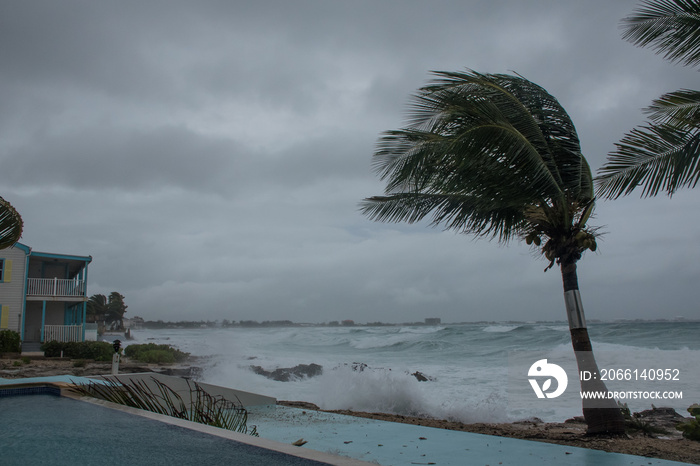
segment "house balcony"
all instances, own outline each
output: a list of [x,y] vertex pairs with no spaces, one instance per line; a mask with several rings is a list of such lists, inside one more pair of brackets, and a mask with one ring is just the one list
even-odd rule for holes
[[45,325],[42,339],[41,340],[45,342],[53,341],[64,342],[79,342],[83,341],[83,325]]
[[86,285],[84,280],[72,279],[44,278],[29,278],[27,284],[27,300],[42,300],[65,301],[83,301],[87,300],[86,293]]

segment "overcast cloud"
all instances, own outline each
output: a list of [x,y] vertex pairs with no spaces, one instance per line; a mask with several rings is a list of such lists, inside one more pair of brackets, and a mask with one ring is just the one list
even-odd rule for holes
[[[26,223],[22,242],[39,251],[94,256],[89,269],[89,294],[121,291],[129,308],[126,316],[170,320],[292,320],[305,323],[338,320],[405,322],[436,316],[447,322],[478,320],[565,320],[559,269],[542,273],[547,263],[522,244],[500,245],[419,225],[373,223],[358,213],[358,201],[383,192],[383,185],[371,171],[371,156],[379,133],[403,126],[409,96],[430,79],[430,70],[518,73],[548,89],[564,105],[577,126],[585,155],[595,171],[625,132],[645,121],[641,109],[665,92],[699,86],[698,74],[621,40],[619,22],[638,6],[635,0],[337,1],[0,1],[0,194],[18,209]],[[696,292],[700,275],[700,188],[668,197],[641,199],[637,195],[599,203],[595,222],[607,232],[597,254],[588,253],[579,265],[580,284],[588,319],[700,317]]]

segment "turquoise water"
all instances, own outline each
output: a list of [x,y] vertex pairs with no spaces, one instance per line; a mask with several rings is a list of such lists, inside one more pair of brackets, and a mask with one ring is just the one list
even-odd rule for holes
[[[503,422],[535,416],[547,421],[559,422],[582,413],[580,404],[553,400],[544,407],[536,404],[512,402],[507,385],[510,358],[514,355],[536,352],[563,366],[575,364],[568,326],[563,322],[545,323],[507,323],[424,326],[239,328],[156,330],[135,331],[136,342],[168,343],[196,355],[210,357],[203,374],[203,381],[263,394],[284,400],[299,400],[313,402],[326,409],[352,409],[449,418],[465,422]],[[634,384],[608,384],[611,389],[630,390],[678,390],[683,392],[683,399],[665,401],[627,400],[632,411],[648,410],[653,402],[657,406],[670,406],[685,415],[687,406],[700,401],[700,373],[696,370],[700,356],[700,322],[646,322],[642,323],[589,323],[589,331],[600,368],[679,369],[681,379],[671,384],[638,381]],[[313,363],[323,366],[323,375],[289,382],[274,381],[252,372],[249,368],[254,365],[270,370]],[[526,374],[530,364],[535,362],[534,356],[522,369],[524,388],[530,389]],[[410,375],[418,371],[430,378],[430,382],[420,382]],[[570,385],[573,391],[578,385],[574,379]],[[360,372],[355,363],[365,364]]]
[[325,464],[280,453],[213,436],[83,402],[46,394],[0,397],[0,451],[2,456],[0,462],[3,466],[50,465],[187,465],[291,465],[308,466]]

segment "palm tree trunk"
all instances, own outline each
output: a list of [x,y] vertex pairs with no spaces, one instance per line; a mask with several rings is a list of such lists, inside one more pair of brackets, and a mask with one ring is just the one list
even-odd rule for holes
[[[585,377],[579,377],[582,391],[593,392],[608,392],[607,388],[600,378],[600,372],[594,357],[591,343],[588,333],[577,280],[576,261],[568,264],[561,263],[561,268],[566,308],[573,347],[577,362],[579,373],[591,374],[590,380],[583,380]],[[624,419],[615,399],[598,400],[582,399],[583,414],[587,424],[587,434],[591,435],[608,434],[617,435],[624,434]]]

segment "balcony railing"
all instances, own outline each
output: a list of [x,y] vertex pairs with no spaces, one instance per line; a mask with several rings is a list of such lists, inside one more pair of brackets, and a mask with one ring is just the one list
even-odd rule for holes
[[27,296],[34,296],[70,297],[85,297],[85,281],[74,279],[42,278],[28,278]]
[[68,342],[80,342],[83,338],[83,332],[82,325],[44,325],[44,336],[43,341],[47,342],[51,341]]

